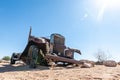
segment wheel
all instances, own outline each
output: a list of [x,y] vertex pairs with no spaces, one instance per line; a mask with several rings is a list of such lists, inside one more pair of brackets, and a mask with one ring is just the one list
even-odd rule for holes
[[38,49],[35,45],[31,45],[29,48],[27,58],[27,64],[28,64],[30,68],[36,68],[38,56]]
[[19,53],[13,53],[11,57],[10,64],[15,64],[15,62],[19,60],[21,54]]
[[48,65],[47,62],[44,57],[45,57],[45,55],[41,49],[39,50],[38,59],[38,63],[43,66],[47,66]]

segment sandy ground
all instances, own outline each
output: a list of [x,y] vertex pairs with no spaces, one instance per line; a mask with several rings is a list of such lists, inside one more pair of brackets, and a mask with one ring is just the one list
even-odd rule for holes
[[117,67],[108,67],[97,65],[95,67],[91,68],[82,68],[78,67],[70,68],[56,67],[52,70],[51,68],[47,67],[40,66],[36,69],[31,69],[27,66],[22,64],[9,65],[8,63],[0,63],[0,80],[120,80],[120,68],[119,64]]

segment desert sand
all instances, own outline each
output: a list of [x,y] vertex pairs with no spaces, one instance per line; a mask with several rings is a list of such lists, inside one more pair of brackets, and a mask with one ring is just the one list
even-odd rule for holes
[[49,68],[51,67],[39,66],[35,69],[30,69],[27,65],[21,64],[17,64],[11,65],[8,63],[0,63],[0,80],[120,80],[120,65],[117,65],[117,67],[106,67],[102,65],[95,65],[95,67],[89,68],[72,67],[54,67],[53,69]]

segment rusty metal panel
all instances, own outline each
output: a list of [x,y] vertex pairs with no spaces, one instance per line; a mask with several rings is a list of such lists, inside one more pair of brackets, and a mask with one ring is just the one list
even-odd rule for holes
[[60,62],[58,61],[62,62],[66,62],[75,64],[80,65],[81,63],[81,62],[76,60],[63,57],[51,55],[46,55],[45,58],[47,60],[57,61]]

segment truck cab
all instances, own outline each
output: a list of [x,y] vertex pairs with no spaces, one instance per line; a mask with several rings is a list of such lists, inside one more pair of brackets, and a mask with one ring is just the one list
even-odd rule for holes
[[50,45],[51,43],[50,47],[51,51],[50,49],[51,52],[56,54],[57,55],[62,57],[73,58],[74,57],[73,54],[74,54],[69,48],[65,46],[65,37],[60,34],[54,33],[56,34],[51,34],[50,41]]

